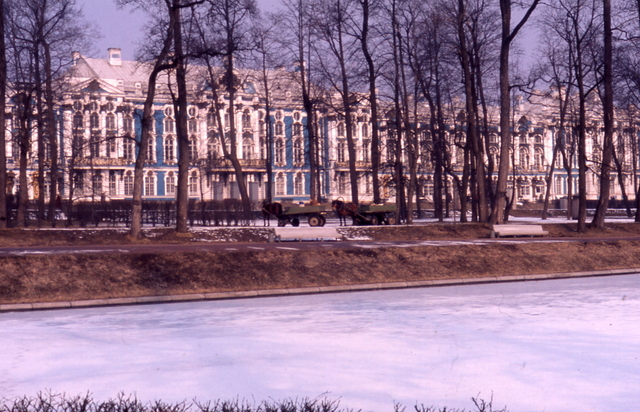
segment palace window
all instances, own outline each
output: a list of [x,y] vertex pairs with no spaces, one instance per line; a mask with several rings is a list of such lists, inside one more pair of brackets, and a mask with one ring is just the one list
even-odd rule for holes
[[297,166],[302,166],[304,163],[304,149],[302,139],[297,139],[294,141],[293,150],[294,162],[295,162]]
[[99,115],[96,113],[92,113],[90,116],[90,128],[93,129],[99,129],[100,127],[100,122]]
[[337,142],[337,161],[341,163],[345,162],[346,160],[346,142],[342,140]]
[[133,161],[134,153],[134,143],[132,138],[127,137],[123,137],[123,157],[124,159],[129,161]]
[[155,177],[153,173],[150,170],[144,178],[144,195],[147,196],[154,196],[155,194]]
[[113,196],[117,195],[117,184],[116,175],[114,171],[110,171],[109,174],[109,196]]
[[198,156],[197,149],[197,141],[195,137],[193,135],[189,141],[189,162],[193,162],[197,160]]
[[103,191],[103,185],[102,174],[98,172],[97,172],[93,174],[92,185],[93,194],[96,195],[101,195]]
[[188,181],[189,189],[189,195],[193,196],[198,195],[198,180],[197,173],[193,172],[189,178],[189,183]]
[[155,155],[155,146],[154,142],[155,138],[151,137],[148,142],[148,146],[146,156],[146,163],[150,164],[154,163]]
[[75,114],[73,120],[73,128],[77,130],[78,129],[83,129],[84,127],[84,119],[82,113],[79,112]]
[[124,196],[133,196],[133,184],[134,180],[133,175],[131,171],[127,171],[124,177]]
[[242,115],[242,127],[246,129],[247,128],[251,128],[251,116],[249,111],[247,110],[245,110]]
[[174,119],[170,118],[165,118],[164,121],[164,133],[175,133],[175,123]]
[[106,116],[106,127],[107,131],[111,131],[115,132],[116,130],[116,118],[114,114],[110,113]]
[[286,195],[285,188],[286,190],[284,173],[280,172],[276,175],[276,184],[275,182],[276,190],[275,189],[276,193],[277,196],[281,196]]
[[173,137],[168,135],[165,139],[164,150],[164,159],[165,163],[168,163],[175,162],[175,141]]
[[285,147],[284,140],[282,139],[277,139],[275,143],[275,163],[278,164],[284,164],[285,162]]
[[176,192],[176,179],[175,175],[173,171],[172,171],[167,174],[165,187],[166,187],[166,195],[170,196],[174,196]]
[[294,178],[294,194],[297,195],[303,195],[304,193],[304,181],[302,173],[296,173],[296,174]]
[[126,116],[123,120],[123,129],[125,133],[133,133],[133,118],[129,116]]

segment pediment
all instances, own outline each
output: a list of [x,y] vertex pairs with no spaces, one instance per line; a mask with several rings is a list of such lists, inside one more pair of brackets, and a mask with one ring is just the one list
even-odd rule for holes
[[124,92],[116,87],[102,80],[97,78],[93,78],[78,83],[71,87],[71,93],[110,94],[121,94]]

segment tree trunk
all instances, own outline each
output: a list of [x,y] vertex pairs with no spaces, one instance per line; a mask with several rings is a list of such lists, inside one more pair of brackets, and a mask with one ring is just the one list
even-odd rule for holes
[[600,179],[600,191],[597,206],[594,217],[591,223],[591,227],[599,229],[604,229],[605,216],[609,200],[611,180],[610,176],[611,168],[611,162],[613,154],[614,115],[612,53],[613,51],[612,41],[611,20],[611,7],[610,0],[603,0],[604,45],[604,73],[603,77],[604,93],[603,100],[604,134],[602,161]]
[[0,229],[4,229],[8,226],[7,193],[7,179],[6,156],[5,112],[6,110],[6,73],[7,69],[6,54],[5,31],[5,25],[4,0],[0,0],[0,127],[0,217]]

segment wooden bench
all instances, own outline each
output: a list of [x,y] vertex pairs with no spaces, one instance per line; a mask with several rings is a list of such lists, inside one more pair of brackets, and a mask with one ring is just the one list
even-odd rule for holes
[[335,227],[275,227],[273,238],[270,238],[270,242],[275,241],[275,242],[290,241],[316,241],[339,240],[343,240],[343,235],[340,234]]
[[491,238],[496,238],[508,236],[545,236],[549,234],[549,232],[543,229],[542,225],[526,224],[507,224],[503,225],[493,225],[490,235]]

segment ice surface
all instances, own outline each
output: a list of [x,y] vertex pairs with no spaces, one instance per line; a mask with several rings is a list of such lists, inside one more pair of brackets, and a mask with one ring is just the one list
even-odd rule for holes
[[32,395],[43,389],[75,395],[91,392],[97,400],[116,396],[118,392],[135,393],[143,402],[158,399],[169,401],[243,398],[251,401],[324,396],[341,400],[341,406],[369,411],[392,412],[394,401],[403,403],[410,411],[415,403],[471,409],[471,396],[494,397],[494,407],[507,406],[511,412],[546,411],[635,411],[640,400],[640,275],[610,277],[517,283],[206,302],[0,314],[0,396]]

